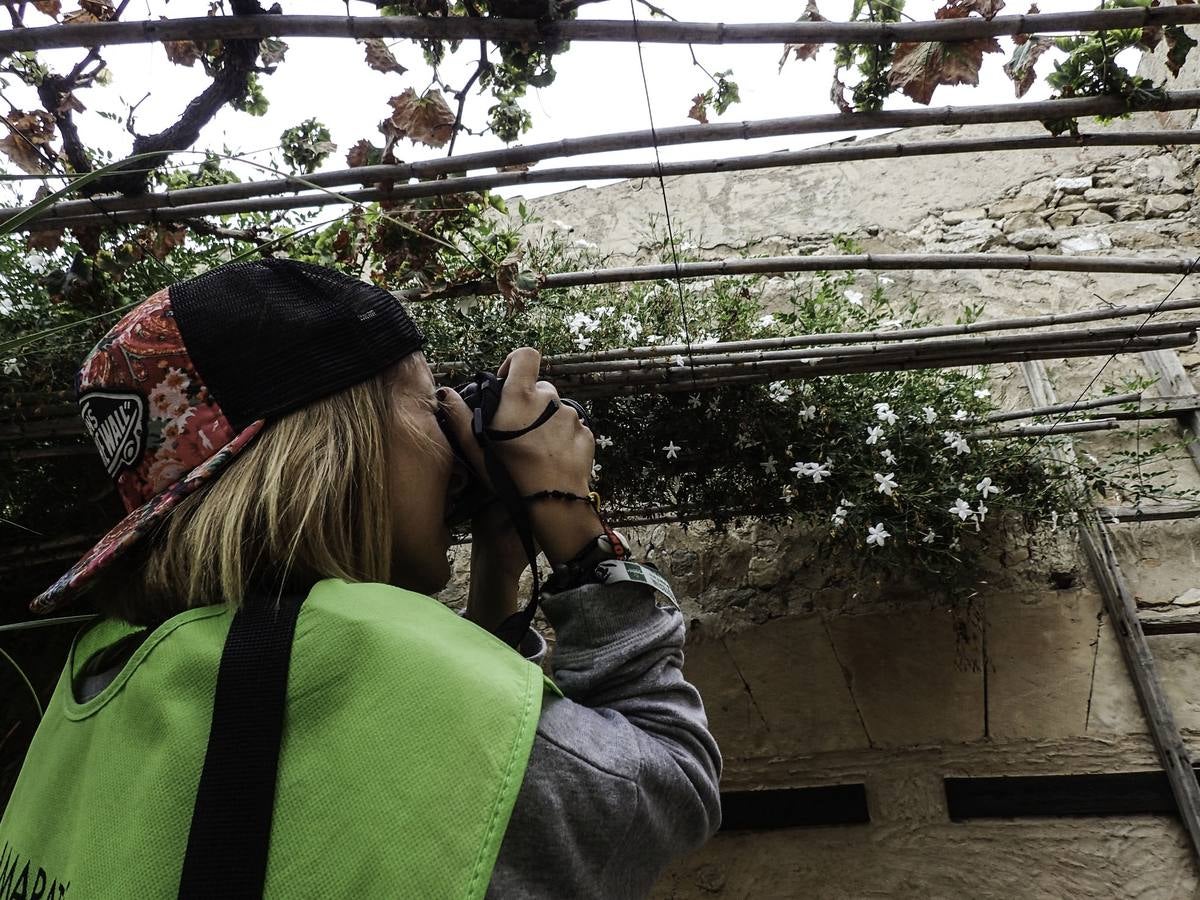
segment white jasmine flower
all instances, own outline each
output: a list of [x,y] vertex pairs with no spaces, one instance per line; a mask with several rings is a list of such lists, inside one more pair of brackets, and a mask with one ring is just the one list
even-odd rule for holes
[[596,480],[602,468],[601,464],[593,462],[591,472],[591,479]]
[[892,465],[896,464],[896,458],[893,452],[889,449],[885,449],[880,452],[883,459],[887,464]]
[[845,506],[839,505],[835,510],[833,516],[836,519],[843,519],[848,515],[848,511]]
[[773,401],[781,403],[785,402],[793,395],[793,391],[784,381],[778,381],[768,384],[769,396]]
[[877,417],[881,421],[885,422],[890,426],[895,425],[898,419],[896,415],[887,403],[876,403],[874,407]]
[[867,428],[867,437],[865,443],[868,445],[876,444],[883,435],[883,426],[875,426]]
[[931,529],[923,536],[922,541],[924,543],[933,543],[936,539],[936,533]]
[[608,435],[601,435],[595,439],[596,446],[602,449],[606,449],[612,446],[613,441]]
[[777,462],[774,456],[770,455],[766,461],[759,463],[760,467],[763,467],[765,473],[769,475],[774,475],[776,472]]
[[674,444],[673,440],[667,445],[662,448],[666,453],[667,459],[673,459],[677,458],[678,452],[681,448],[680,446]]
[[951,445],[955,450],[957,455],[970,454],[970,448],[965,439],[959,436],[955,442]]
[[989,389],[977,389],[973,392],[976,399],[984,399],[990,397],[991,393]]
[[972,516],[972,511],[968,503],[961,498],[957,498],[953,507],[949,508],[949,512],[953,515],[958,515],[961,521],[965,521]]
[[676,355],[673,361],[675,366],[682,368],[687,367],[688,363],[687,362],[682,355]]
[[790,501],[795,495],[793,488],[789,485],[785,485],[782,490],[780,497],[780,499],[786,502]]
[[762,316],[758,319],[757,324],[760,328],[768,328],[773,326],[777,323],[774,315],[769,313]]
[[801,462],[797,461],[791,468],[789,471],[795,473],[797,477],[806,477],[811,474],[813,463]]
[[876,472],[873,477],[877,485],[877,491],[888,496],[892,496],[893,492],[899,485],[893,478],[894,473],[888,473],[884,476]]
[[829,464],[822,464],[812,463],[809,471],[814,483],[822,483],[825,478],[830,476],[831,472]]
[[802,421],[810,421],[814,419],[816,414],[816,408],[813,404],[800,408],[799,414]]
[[864,295],[860,292],[850,289],[844,290],[844,297],[848,300],[850,304],[861,308]]
[[3,361],[3,374],[8,375],[14,375],[21,376],[21,371],[17,357],[11,357]]
[[984,477],[976,486],[977,491],[986,499],[991,494],[998,494],[1001,490],[993,485],[991,477]]
[[460,314],[467,315],[471,310],[480,305],[481,301],[479,297],[466,296],[461,298],[457,301],[456,306]]
[[852,508],[856,505],[849,501],[844,498],[839,500],[839,505],[843,507]]
[[985,518],[989,510],[989,508],[984,504],[983,500],[979,500],[975,513],[981,522]]
[[959,409],[953,414],[951,418],[955,421],[963,421],[968,418],[968,414],[964,409]]
[[689,408],[699,408],[701,405],[701,398],[700,394],[689,394],[688,404]]
[[885,541],[892,535],[885,530],[884,524],[881,522],[868,528],[867,545],[875,544],[880,547],[884,547]]
[[937,420],[937,414],[933,407],[925,406],[922,411],[923,412],[924,420],[927,424],[931,424]]

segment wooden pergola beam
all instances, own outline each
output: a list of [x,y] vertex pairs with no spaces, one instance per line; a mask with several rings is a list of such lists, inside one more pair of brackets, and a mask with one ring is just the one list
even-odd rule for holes
[[793,22],[753,24],[610,20],[566,20],[554,22],[494,17],[384,17],[280,15],[204,17],[62,25],[15,29],[0,34],[0,52],[188,40],[196,41],[258,39],[268,37],[385,38],[501,41],[505,42],[588,41],[692,44],[887,43],[934,41],[960,41],[1019,34],[1045,34],[1200,23],[1200,9],[1187,5],[1006,16],[889,23],[853,22]]
[[[1136,603],[1121,568],[1102,515],[1095,509],[1080,516],[1080,540],[1099,588],[1154,744],[1168,777],[1179,814],[1192,846],[1194,859],[1200,862],[1200,787],[1190,756],[1157,675],[1154,661],[1140,623]],[[1054,405],[1059,401],[1040,361],[1021,365],[1034,405]],[[1047,448],[1047,452],[1066,462],[1073,462],[1075,452],[1069,446],[1065,449]]]
[[[440,177],[447,158],[321,172],[301,178],[289,177],[150,193],[134,197],[98,197],[88,200],[65,200],[50,206],[18,230],[28,230],[115,223],[183,221],[204,216],[321,207],[348,203],[407,200],[526,185],[597,180],[666,177],[924,156],[1102,147],[1200,145],[1200,132],[1189,130],[1084,133],[1077,136],[1026,135],[1010,137],[898,142],[861,142],[788,151],[675,162],[566,166],[540,170]],[[329,189],[374,183],[390,185],[339,191]],[[8,209],[10,219],[26,213],[27,206]],[[407,182],[432,176],[435,180]],[[454,157],[459,164],[468,157]]]

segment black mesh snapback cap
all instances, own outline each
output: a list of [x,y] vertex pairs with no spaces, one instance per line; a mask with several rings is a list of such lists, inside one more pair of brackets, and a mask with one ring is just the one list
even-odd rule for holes
[[269,259],[223,266],[169,289],[175,319],[193,363],[237,432],[256,420],[273,418],[364,380],[408,354],[424,347],[424,337],[397,299],[387,291],[329,269],[285,259]]

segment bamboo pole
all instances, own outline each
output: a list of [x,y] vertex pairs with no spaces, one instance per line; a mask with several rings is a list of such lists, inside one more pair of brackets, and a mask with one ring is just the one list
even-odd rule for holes
[[1110,418],[1091,421],[1073,422],[1063,422],[1045,425],[1018,426],[1007,428],[972,432],[968,437],[980,440],[988,440],[1047,436],[1051,435],[1109,430],[1117,429],[1120,423]]
[[[1099,587],[1154,743],[1167,774],[1180,816],[1190,839],[1194,858],[1200,858],[1200,790],[1189,753],[1173,717],[1169,703],[1159,683],[1153,659],[1138,621],[1136,603],[1125,579],[1101,513],[1093,509],[1082,516],[1079,531],[1081,543]],[[1034,405],[1055,405],[1058,399],[1041,363],[1030,362],[1022,367]],[[1065,448],[1046,448],[1053,459],[1074,463],[1074,451],[1069,442]],[[1082,485],[1077,485],[1079,504],[1089,506]]]
[[614,383],[602,381],[571,385],[562,391],[576,397],[610,396],[632,394],[690,392],[709,390],[730,386],[826,376],[939,368],[949,368],[1043,359],[1058,359],[1112,355],[1154,349],[1189,346],[1195,343],[1195,334],[1135,339],[1033,349],[1016,349],[970,354],[930,354],[923,357],[885,358],[881,355],[855,360],[833,360],[807,365],[767,363],[754,372],[694,378],[688,369],[679,369],[677,375],[667,370],[667,376],[658,380],[631,383],[624,381]]
[[834,346],[737,353],[723,352],[720,344],[697,348],[687,358],[643,358],[546,366],[544,371],[561,379],[604,373],[633,373],[669,368],[689,370],[719,368],[727,364],[748,366],[758,362],[781,361],[805,361],[829,357],[844,357],[910,351],[915,354],[962,348],[996,348],[1053,344],[1070,345],[1076,343],[1193,331],[1200,327],[1200,319],[1177,322],[1161,322],[1103,327],[1070,331],[1049,331],[964,338],[949,338],[912,341],[878,342],[848,346]]
[[1143,503],[1130,507],[1100,507],[1097,511],[1105,521],[1114,524],[1130,522],[1143,522],[1166,521],[1200,517],[1200,503],[1163,503]]
[[[533,163],[547,158],[576,156],[584,154],[715,141],[740,140],[787,135],[951,125],[992,124],[1099,116],[1114,116],[1132,112],[1165,111],[1200,108],[1200,91],[1167,92],[1162,97],[1131,105],[1118,97],[1095,97],[985,105],[969,107],[943,107],[856,113],[839,113],[728,123],[718,123],[597,135],[429,160],[403,167],[410,177],[428,178],[488,167]],[[398,179],[396,166],[362,167],[356,170],[359,183]],[[302,181],[321,185],[318,175]],[[155,200],[136,201],[153,205]],[[88,26],[70,26],[69,30]]]
[[1048,406],[997,412],[988,415],[988,422],[1002,422],[1055,414],[1102,408],[1141,401],[1143,395],[1139,392],[1117,395],[1090,400],[1080,400],[1068,403],[1061,403]]
[[1191,24],[1200,23],[1200,10],[1185,5],[1104,10],[891,23],[829,21],[735,24],[700,22],[600,20],[566,20],[551,23],[519,18],[450,16],[444,17],[264,15],[182,18],[154,21],[112,22],[14,29],[0,34],[0,52],[186,40],[197,41],[259,39],[264,37],[389,38],[519,42],[576,41],[710,44],[845,43],[886,43],[973,40],[986,37]]
[[[840,343],[863,343],[877,341],[927,338],[1055,326],[1163,313],[1200,308],[1200,299],[1193,298],[1172,301],[1091,308],[1071,313],[1058,313],[1036,316],[986,320],[961,324],[929,326],[906,329],[811,334],[788,337],[755,339],[725,342],[718,345],[724,351],[761,350]],[[554,365],[637,357],[672,356],[704,349],[702,345],[673,344],[645,346],[579,353],[550,355],[544,358],[543,372],[552,372]],[[435,372],[449,366],[463,366],[458,362],[447,362],[435,367]]]
[[[204,216],[319,207],[344,203],[346,198],[361,203],[385,200],[395,201],[457,194],[513,186],[594,180],[669,177],[846,162],[938,155],[1100,147],[1200,145],[1200,133],[1189,129],[1066,136],[1034,135],[1010,137],[879,143],[867,142],[800,150],[678,162],[569,166],[542,170],[450,177],[408,184],[409,179],[421,176],[422,162],[369,167],[370,177],[364,177],[365,167],[313,174],[302,179],[284,178],[182,189],[138,196],[63,201],[49,207],[20,230],[81,226],[107,222],[169,222]],[[341,196],[307,189],[382,183],[390,186],[339,192]],[[25,213],[26,206],[10,209],[11,216]],[[444,168],[444,156],[432,161]]]

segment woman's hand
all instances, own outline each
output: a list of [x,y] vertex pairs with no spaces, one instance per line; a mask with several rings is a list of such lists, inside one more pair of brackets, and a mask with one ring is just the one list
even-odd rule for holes
[[[594,450],[594,438],[573,409],[561,404],[554,414],[540,426],[516,439],[496,442],[492,445],[523,497],[545,490],[559,490],[586,497]],[[557,390],[548,382],[538,380],[541,357],[533,348],[520,348],[511,352],[496,373],[505,380],[500,403],[490,428],[517,432],[538,419],[551,401],[558,402]],[[602,532],[595,512],[584,502],[545,498],[529,505],[536,540],[553,565],[573,557],[587,542]],[[477,474],[487,480],[482,452],[471,433],[471,413],[456,391],[438,392],[464,453]]]
[[466,617],[489,631],[493,631],[519,608],[519,581],[528,564],[523,546],[508,514],[501,503],[495,502],[485,507],[472,521],[472,538],[470,580]]

